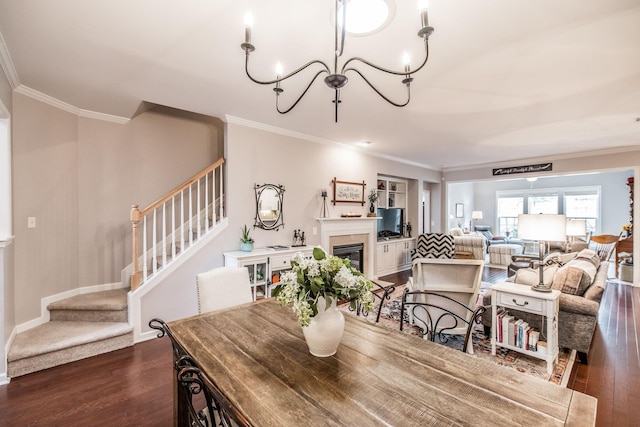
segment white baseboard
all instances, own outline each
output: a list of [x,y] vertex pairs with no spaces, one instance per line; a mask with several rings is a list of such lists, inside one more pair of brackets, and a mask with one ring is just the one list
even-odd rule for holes
[[49,304],[58,301],[78,295],[123,288],[127,287],[120,282],[116,283],[97,285],[82,287],[74,289],[57,294],[46,297],[41,299],[41,313],[40,317],[23,323],[16,326],[16,333],[20,333],[46,323],[50,320],[50,314],[47,308]]

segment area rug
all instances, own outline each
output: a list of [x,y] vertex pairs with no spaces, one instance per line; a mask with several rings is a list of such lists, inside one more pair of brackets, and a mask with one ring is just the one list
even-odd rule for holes
[[[484,335],[482,325],[476,325],[473,332],[473,344],[474,354],[469,356],[483,359],[528,375],[543,379],[566,388],[576,355],[575,350],[570,351],[561,349],[552,374],[547,374],[546,361],[507,349],[498,347],[494,357],[491,353],[491,339]],[[399,331],[401,311],[401,297],[404,287],[399,285],[391,295],[391,299],[386,301],[382,309],[380,318],[379,325]],[[440,344],[460,350],[463,345],[464,336],[448,335],[446,343],[435,340]],[[405,322],[402,332],[414,335],[420,336],[420,330],[414,326],[410,326]],[[377,312],[377,304],[374,312],[362,317],[369,322],[375,323]],[[349,313],[348,304],[339,307]],[[350,315],[357,315],[351,311]]]

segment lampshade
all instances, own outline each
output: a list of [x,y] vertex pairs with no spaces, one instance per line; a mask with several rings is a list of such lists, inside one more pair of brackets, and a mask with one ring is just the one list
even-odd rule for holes
[[564,241],[566,238],[566,216],[558,214],[520,214],[518,217],[518,238],[526,240],[549,241]]
[[566,236],[586,236],[586,220],[567,220],[566,227]]
[[472,211],[472,219],[482,219],[483,217],[482,211]]

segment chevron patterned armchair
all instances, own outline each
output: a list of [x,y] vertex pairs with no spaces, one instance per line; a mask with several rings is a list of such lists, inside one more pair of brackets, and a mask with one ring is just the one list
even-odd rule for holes
[[465,252],[463,253],[472,254],[472,259],[484,260],[487,252],[487,245],[486,240],[483,236],[477,235],[470,235],[454,236],[450,234],[434,233],[426,233],[418,236],[416,249],[412,250],[411,254],[412,260],[419,258],[428,258],[439,259],[456,258],[456,253]]
[[420,258],[443,259],[450,259],[454,257],[455,249],[455,245],[453,236],[447,234],[437,233],[426,233],[418,236],[416,248],[411,251],[412,260]]

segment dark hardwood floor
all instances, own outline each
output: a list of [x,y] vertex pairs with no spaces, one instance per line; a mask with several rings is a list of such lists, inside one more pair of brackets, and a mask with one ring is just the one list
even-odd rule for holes
[[[0,387],[0,426],[172,426],[172,392],[173,378],[171,345],[167,337],[137,344],[132,347],[16,378],[7,385]],[[570,378],[569,387],[598,398],[597,426],[638,426],[640,416],[640,288],[611,283],[607,287],[603,298],[598,325],[589,357],[589,365],[576,364]],[[506,278],[506,270],[487,268],[482,280],[494,282]],[[409,273],[405,272],[382,278],[397,283],[405,283]]]

